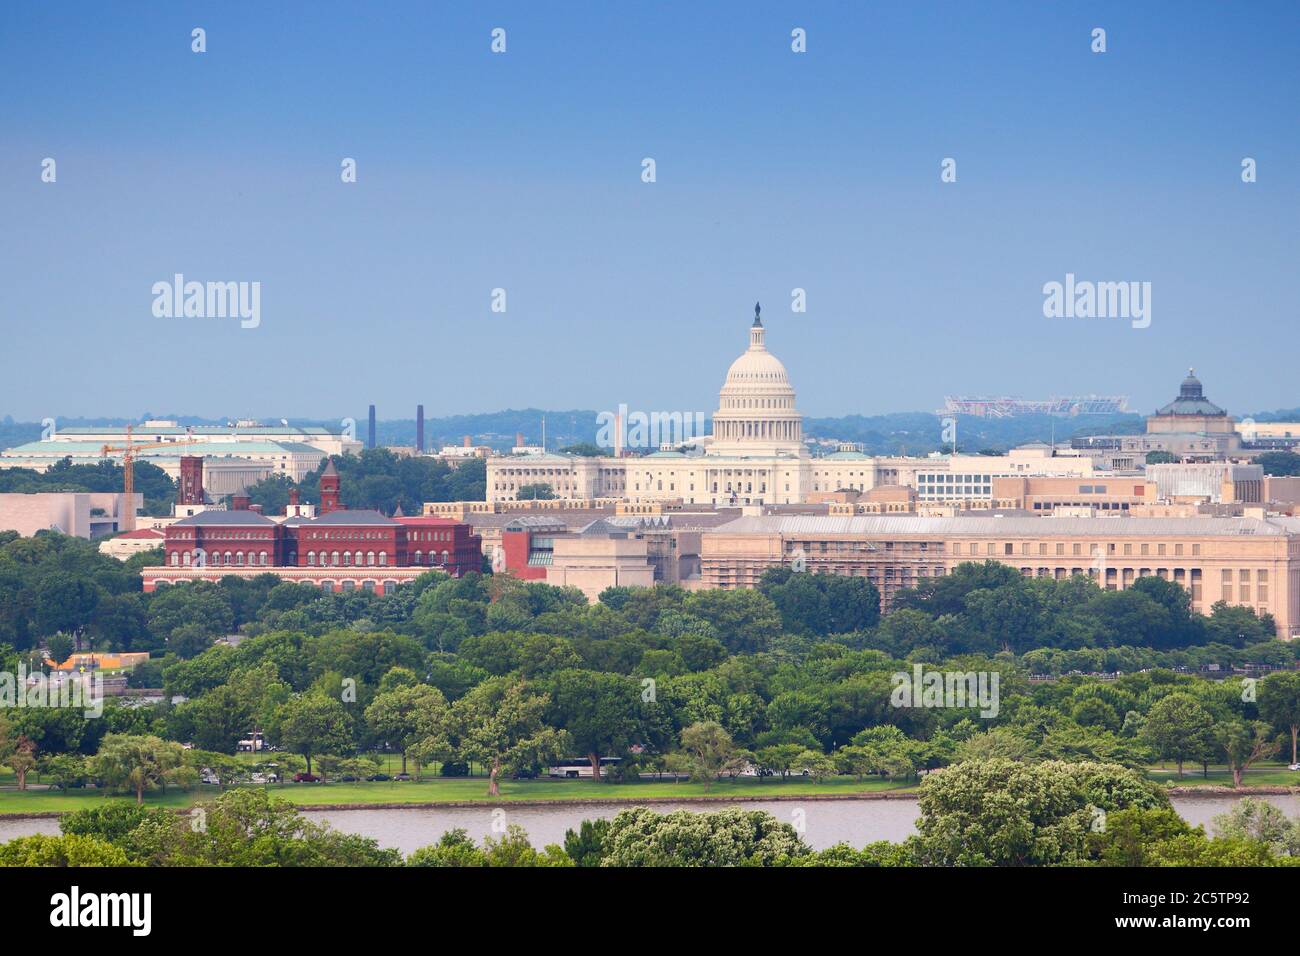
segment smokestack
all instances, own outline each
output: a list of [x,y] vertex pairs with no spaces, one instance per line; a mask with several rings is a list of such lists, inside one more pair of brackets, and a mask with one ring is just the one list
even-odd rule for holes
[[423,454],[424,450],[424,405],[417,405],[416,416],[416,450],[417,454]]
[[515,440],[516,447],[524,447],[524,437],[522,432],[517,432],[516,435],[516,442]]
[[251,498],[247,494],[241,493],[231,495],[231,510],[236,511],[245,511],[250,510],[250,504]]
[[289,504],[296,507],[299,503],[299,492],[296,487],[289,490]]
[[373,450],[376,446],[376,408],[374,404],[369,405],[368,422],[368,440],[367,447]]
[[472,447],[472,440],[470,435],[463,435],[463,447],[468,448]]

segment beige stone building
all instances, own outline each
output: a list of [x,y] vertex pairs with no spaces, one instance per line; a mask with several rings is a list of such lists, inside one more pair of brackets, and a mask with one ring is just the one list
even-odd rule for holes
[[1046,517],[975,517],[928,518],[887,516],[850,517],[748,516],[703,533],[700,548],[701,586],[721,588],[754,587],[767,566],[800,564],[811,571],[867,577],[880,591],[886,608],[900,589],[913,587],[927,578],[946,574],[960,562],[994,560],[1011,565],[1027,576],[1059,578],[1087,574],[1109,589],[1124,589],[1141,576],[1154,575],[1179,583],[1190,592],[1193,609],[1206,614],[1218,600],[1273,614],[1281,638],[1300,636],[1300,518],[1272,516],[1226,518]]

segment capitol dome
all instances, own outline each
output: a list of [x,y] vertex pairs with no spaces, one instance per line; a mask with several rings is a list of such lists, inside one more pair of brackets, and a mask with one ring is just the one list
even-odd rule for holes
[[713,417],[713,441],[710,447],[710,454],[748,457],[782,455],[798,455],[806,453],[802,441],[802,417],[797,410],[795,392],[783,363],[766,348],[760,308],[756,303],[754,320],[750,330],[749,347],[731,365],[720,393],[718,410]]

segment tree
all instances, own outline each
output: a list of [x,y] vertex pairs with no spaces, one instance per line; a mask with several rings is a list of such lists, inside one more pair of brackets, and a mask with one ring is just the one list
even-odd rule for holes
[[917,846],[919,863],[932,866],[1045,865],[1078,865],[1088,858],[1088,834],[1094,829],[1099,810],[1107,814],[1130,807],[1155,808],[1168,806],[1168,799],[1134,770],[1111,764],[1073,764],[1055,761],[1032,764],[996,759],[975,763],[960,763],[927,775],[920,788]]
[[50,779],[53,786],[65,791],[72,787],[84,784],[86,777],[86,761],[78,754],[58,754],[42,757],[38,762],[42,774]]
[[306,760],[306,771],[311,774],[313,754],[321,753],[344,754],[353,750],[351,720],[346,710],[338,700],[318,694],[302,694],[286,703],[277,711],[276,720],[277,726],[276,735],[280,744],[303,756]]
[[[262,788],[232,790],[221,795],[214,801],[196,805],[189,817],[170,814],[145,820],[130,833],[125,842],[130,857],[149,866],[292,866],[392,866],[401,863],[400,851],[380,848],[375,840],[341,832],[306,820],[289,801]],[[203,821],[202,827],[192,824],[197,813]]]
[[1271,674],[1262,681],[1259,689],[1258,702],[1260,716],[1278,728],[1289,730],[1291,738],[1291,765],[1297,764],[1300,760],[1297,755],[1297,738],[1300,733],[1300,672],[1289,671]]
[[1178,776],[1182,778],[1184,764],[1187,759],[1194,759],[1206,753],[1210,747],[1213,718],[1195,698],[1184,692],[1174,692],[1160,699],[1149,710],[1143,732],[1160,756],[1175,759],[1178,769]]
[[[499,777],[503,770],[532,760],[547,759],[562,754],[567,736],[543,723],[542,716],[550,701],[546,695],[534,693],[524,682],[498,678],[480,684],[452,705],[449,731],[459,740],[456,749],[462,759],[482,761],[489,769],[488,796],[500,796]],[[432,736],[434,748],[442,749],[444,730]]]
[[818,750],[803,750],[796,759],[795,765],[801,773],[805,773],[817,783],[836,774],[837,768],[835,761],[829,756]]
[[1267,844],[1274,853],[1280,856],[1300,857],[1300,821],[1289,818],[1283,810],[1263,800],[1247,797],[1235,801],[1229,813],[1214,816],[1213,823],[1216,836],[1226,839],[1258,841]]
[[71,636],[62,632],[58,632],[47,639],[46,644],[51,659],[57,664],[62,664],[69,658],[75,649],[75,641]]
[[179,744],[165,741],[154,735],[135,736],[110,734],[103,738],[97,753],[90,763],[91,773],[115,788],[125,788],[135,791],[137,805],[142,804],[144,791],[153,786],[164,786],[170,773],[182,765],[183,750]]
[[783,782],[792,768],[807,748],[797,743],[781,743],[759,749],[756,754],[758,760],[763,767],[773,772],[780,772]]
[[605,852],[605,847],[611,823],[609,819],[599,818],[595,820],[583,820],[577,832],[571,829],[566,831],[564,842],[565,852],[578,868],[599,867]]
[[1262,721],[1247,722],[1239,719],[1234,719],[1220,724],[1214,731],[1214,737],[1227,759],[1232,775],[1234,788],[1239,787],[1245,770],[1257,760],[1275,754],[1278,748],[1277,743],[1272,740],[1269,725]]
[[599,865],[607,867],[689,867],[774,866],[807,855],[810,851],[793,827],[764,811],[748,811],[734,808],[712,813],[674,812],[660,815],[644,807],[621,811],[615,816],[603,841],[604,853]]
[[18,838],[0,844],[0,867],[123,867],[129,865],[128,857],[121,848],[93,837],[74,834],[54,835],[39,834]]
[[365,711],[365,719],[374,733],[382,740],[399,748],[402,754],[402,773],[407,771],[408,750],[422,737],[426,736],[442,722],[447,709],[446,699],[440,691],[428,685],[417,684],[410,686],[401,686],[377,695]]
[[1300,475],[1300,455],[1290,451],[1265,452],[1255,457],[1254,462],[1263,468],[1265,475],[1272,476],[1295,476]]
[[550,693],[546,717],[551,725],[565,728],[572,745],[589,759],[596,782],[602,779],[600,759],[625,752],[637,739],[642,727],[641,684],[636,679],[617,674],[575,669],[558,671],[546,682]]
[[681,731],[681,745],[686,767],[692,779],[703,782],[706,790],[732,761],[735,753],[735,745],[730,735],[719,723],[712,721],[696,722]]
[[26,737],[20,735],[14,740],[12,745],[6,747],[0,744],[0,762],[6,763],[14,773],[16,778],[18,788],[21,792],[27,789],[26,776],[37,765],[35,744]]

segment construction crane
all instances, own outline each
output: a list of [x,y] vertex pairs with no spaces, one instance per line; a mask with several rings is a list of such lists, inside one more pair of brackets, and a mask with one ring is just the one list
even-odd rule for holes
[[125,513],[122,530],[127,531],[135,531],[135,509],[133,500],[134,486],[134,465],[135,453],[140,450],[181,445],[201,444],[201,439],[190,438],[181,440],[164,442],[160,441],[141,443],[132,443],[133,426],[129,424],[126,427],[126,444],[118,446],[106,444],[101,447],[101,456],[107,458],[110,454],[121,453],[124,475]]

